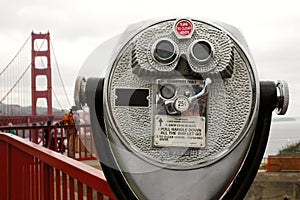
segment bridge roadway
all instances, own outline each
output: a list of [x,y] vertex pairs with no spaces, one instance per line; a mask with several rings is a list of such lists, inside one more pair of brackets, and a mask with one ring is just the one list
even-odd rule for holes
[[7,126],[9,122],[15,125],[20,124],[27,124],[27,125],[35,123],[41,123],[46,122],[50,120],[61,120],[62,116],[55,116],[41,115],[35,116],[29,115],[31,116],[0,116],[0,126]]

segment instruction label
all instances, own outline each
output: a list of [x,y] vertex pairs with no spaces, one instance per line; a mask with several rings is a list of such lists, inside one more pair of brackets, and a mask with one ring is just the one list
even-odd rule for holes
[[156,115],[154,118],[154,146],[161,147],[182,147],[201,148],[205,147],[205,117],[201,116],[185,116],[163,115]]

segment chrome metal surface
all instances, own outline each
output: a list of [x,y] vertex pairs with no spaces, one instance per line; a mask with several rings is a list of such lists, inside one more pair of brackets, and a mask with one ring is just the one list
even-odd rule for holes
[[[183,112],[187,110],[192,106],[196,104],[197,101],[203,97],[208,95],[209,91],[209,87],[212,83],[212,81],[210,78],[206,78],[205,82],[203,89],[196,94],[190,97],[186,97],[186,94],[186,93],[190,91],[185,91],[184,93],[185,95],[183,95],[179,96],[174,99],[170,100],[164,100],[164,104],[169,114],[178,114]],[[178,102],[179,100],[184,103],[184,106],[177,106],[179,105]]]
[[282,80],[278,80],[276,84],[277,90],[277,97],[276,112],[278,115],[282,115],[286,114],[289,104],[289,90],[288,83],[286,81]]
[[84,77],[78,76],[75,83],[74,97],[75,105],[77,109],[81,109],[84,105],[86,102],[86,92],[85,94],[86,86],[86,81]]
[[[107,66],[103,96],[104,110],[103,114],[107,136],[103,134],[99,139],[109,139],[109,147],[108,151],[112,151],[114,163],[103,163],[108,166],[117,166],[116,170],[121,170],[122,175],[133,192],[140,199],[200,199],[214,199],[221,196],[236,175],[243,162],[255,130],[258,113],[260,90],[255,66],[244,39],[237,30],[229,26],[204,20],[191,19],[193,30],[187,37],[178,36],[175,30],[177,19],[164,19],[144,23],[131,26],[113,41],[114,45],[110,45],[110,53],[103,47],[100,52],[108,54],[107,62],[102,63],[102,54],[95,55],[102,67]],[[189,104],[203,98],[202,108],[205,112],[196,112],[193,117],[203,120],[201,131],[205,132],[205,139],[199,142],[202,146],[191,146],[189,143],[186,147],[173,145],[154,144],[154,132],[160,116],[157,99],[160,100],[158,88],[159,81],[171,84],[185,79],[186,83],[179,83],[174,95],[165,95],[173,104],[179,96],[183,96],[189,100]],[[115,91],[121,88],[142,89],[149,89],[148,107],[122,106],[116,106],[115,102],[118,97]],[[175,43],[178,48],[178,58],[166,65],[158,63],[153,57],[153,47],[155,43],[163,38],[167,38]],[[188,55],[190,45],[200,40],[204,40],[209,42],[214,50],[209,62],[200,65]],[[181,74],[176,71],[181,63],[178,61],[182,58],[186,58],[186,62],[192,73],[187,76]],[[199,91],[191,90],[197,84],[203,88]],[[181,114],[180,118],[185,121],[190,116]],[[94,125],[96,132],[101,130],[100,124]],[[98,66],[94,68],[101,70]],[[184,109],[182,113],[188,112]]]
[[206,78],[205,80],[205,84],[203,89],[197,94],[188,98],[188,100],[192,103],[190,104],[194,104],[196,100],[198,100],[206,95],[208,95],[209,91],[209,88],[212,83],[212,80],[210,78]]
[[[195,35],[189,40],[183,40],[177,41],[180,51],[187,51],[187,47],[194,41],[202,37],[209,38],[208,33],[217,39],[211,43],[217,46],[214,58],[214,63],[219,63],[215,71],[210,72],[214,78],[208,97],[207,107],[208,111],[207,117],[207,147],[204,149],[187,149],[188,156],[182,157],[182,154],[170,154],[168,148],[156,148],[152,146],[153,129],[152,125],[154,121],[153,114],[154,98],[153,85],[156,85],[155,76],[151,76],[155,71],[157,63],[152,60],[151,47],[158,38],[163,38],[168,37],[175,41],[176,37],[172,36],[172,28],[175,20],[166,20],[148,26],[135,32],[136,34],[121,41],[125,41],[123,48],[119,51],[113,64],[108,71],[105,85],[104,94],[105,102],[108,103],[105,108],[107,119],[107,124],[110,128],[110,136],[116,134],[123,143],[125,147],[148,162],[160,166],[176,169],[190,169],[207,166],[217,161],[228,154],[239,144],[246,134],[252,134],[249,130],[255,123],[257,113],[259,94],[259,88],[254,65],[251,58],[244,49],[248,47],[239,46],[239,41],[233,37],[224,29],[216,24],[203,21],[194,20],[193,22],[196,28],[194,32]],[[149,98],[150,107],[146,109],[131,107],[114,107],[115,97],[114,91],[118,88],[125,88],[123,87],[138,88],[150,88],[150,94]],[[233,68],[232,78],[224,79],[220,74],[227,65]],[[139,66],[139,73],[143,69],[150,72],[147,76],[142,76],[138,73],[131,73]],[[221,49],[217,42],[223,41],[223,46]],[[134,60],[135,66],[131,65]],[[162,65],[157,68],[164,67]],[[173,70],[170,74],[174,74]]]

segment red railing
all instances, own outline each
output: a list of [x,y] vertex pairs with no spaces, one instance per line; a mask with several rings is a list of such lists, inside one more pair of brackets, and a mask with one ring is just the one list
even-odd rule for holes
[[89,160],[96,159],[96,151],[93,144],[93,139],[92,130],[89,125],[67,126],[55,125],[47,126],[38,126],[34,125],[32,126],[16,126],[10,127],[8,126],[4,127],[0,127],[0,131],[5,132],[12,133],[16,135],[26,139],[30,141],[45,147],[61,153],[73,158],[77,160]]
[[42,148],[36,144],[11,134],[4,133],[0,133],[0,150],[1,154],[0,165],[0,199],[6,200],[15,199],[33,200],[54,199],[80,199],[116,199],[110,189],[102,172],[85,164],[45,148]]

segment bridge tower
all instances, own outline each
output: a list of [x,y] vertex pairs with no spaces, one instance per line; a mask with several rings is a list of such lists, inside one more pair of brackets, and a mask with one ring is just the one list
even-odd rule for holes
[[[38,34],[32,32],[31,36],[32,40],[32,47],[31,72],[31,76],[32,98],[32,115],[35,116],[37,115],[37,100],[40,99],[46,99],[47,105],[48,110],[47,108],[48,115],[52,115],[52,82],[51,71],[50,48],[50,36],[49,32],[45,34],[40,33]],[[37,78],[41,76],[41,77],[47,80],[46,81],[47,85],[46,90],[37,90]],[[42,44],[48,46],[44,49],[44,45],[41,51],[40,47],[35,48],[35,41],[38,40],[42,42]],[[46,60],[46,62],[43,67],[37,65],[37,59]]]

